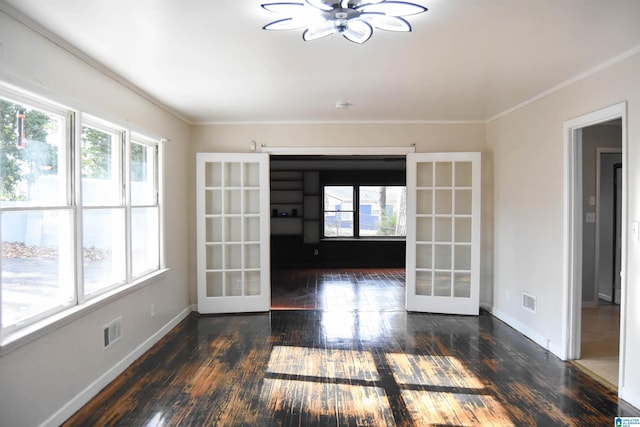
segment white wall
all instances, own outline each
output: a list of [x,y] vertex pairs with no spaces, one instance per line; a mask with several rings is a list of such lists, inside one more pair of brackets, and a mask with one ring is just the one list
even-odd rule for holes
[[[248,152],[252,140],[256,142],[258,146],[265,145],[269,147],[376,147],[408,146],[415,144],[417,152],[482,152],[482,235],[481,284],[480,301],[483,306],[490,306],[492,299],[492,244],[493,224],[491,220],[492,198],[492,158],[485,148],[485,125],[472,123],[464,124],[426,124],[408,123],[386,124],[301,124],[234,124],[193,126],[192,131],[192,139],[195,152]],[[192,253],[192,274],[195,274],[195,254]],[[192,226],[191,234],[195,240],[195,228]],[[195,296],[195,286],[191,292]],[[194,174],[191,182],[195,182]],[[192,163],[191,170],[195,169]]]
[[[494,158],[494,313],[544,345],[549,339],[549,347],[555,354],[562,354],[563,344],[561,334],[563,306],[563,210],[564,148],[563,122],[623,101],[628,101],[628,169],[628,221],[640,221],[640,195],[634,188],[640,177],[640,98],[640,54],[636,54],[511,113],[490,122],[487,126],[487,144]],[[640,365],[633,363],[640,351],[640,313],[637,309],[640,303],[640,263],[634,262],[640,255],[640,243],[637,239],[629,242],[628,253],[626,316],[627,322],[622,326],[627,338],[627,348],[623,349],[625,357],[622,397],[640,407]],[[533,314],[521,309],[521,291],[526,291],[537,296],[538,312]]]
[[[188,249],[191,245],[186,228],[192,211],[185,189],[193,185],[192,177],[186,172],[191,156],[188,125],[85,63],[0,11],[0,80],[45,96],[73,108],[80,108],[98,116],[149,131],[171,140],[165,144],[165,186],[167,203],[165,207],[166,261],[170,270],[165,277],[106,305],[0,358],[0,426],[37,426],[48,420],[56,426],[89,397],[83,390],[97,391],[96,387],[126,365],[137,352],[164,332],[163,328],[187,313],[190,307]],[[121,315],[123,319],[123,340],[104,351],[102,343],[102,327]],[[151,319],[150,306],[153,302],[157,314]]]

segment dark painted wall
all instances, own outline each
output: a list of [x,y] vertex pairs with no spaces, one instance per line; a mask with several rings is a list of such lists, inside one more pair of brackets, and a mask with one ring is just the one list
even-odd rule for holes
[[[271,260],[273,268],[284,267],[368,268],[374,267],[401,268],[405,267],[405,256],[406,248],[404,239],[320,239],[316,242],[305,244],[302,236],[294,235],[271,235]],[[327,158],[315,156],[298,157],[282,156],[273,156],[272,161],[272,170],[320,171],[319,188],[314,192],[321,194],[322,185],[356,184],[363,185],[406,185],[406,170],[404,158],[381,158],[350,156],[346,158]],[[322,218],[322,212],[318,212],[319,218]],[[321,202],[318,209],[322,209]],[[322,225],[320,220],[318,227]]]
[[302,236],[271,236],[271,258],[273,267],[310,267],[341,268],[403,268],[405,264],[405,256],[406,248],[404,240],[377,240],[361,239],[357,240],[345,239],[336,240],[332,239],[326,239],[314,244],[303,244]]

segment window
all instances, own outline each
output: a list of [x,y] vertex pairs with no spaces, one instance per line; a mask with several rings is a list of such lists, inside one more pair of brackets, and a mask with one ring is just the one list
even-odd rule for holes
[[37,320],[56,310],[69,306],[75,301],[75,290],[73,284],[73,208],[70,201],[69,186],[69,116],[66,112],[35,103],[28,103],[0,97],[0,169],[2,176],[2,186],[0,190],[0,235],[2,239],[1,311],[3,328],[20,324],[32,319]]
[[138,138],[133,140],[130,146],[131,232],[132,275],[135,279],[160,268],[159,202],[158,181],[158,145],[151,142],[146,142],[142,139]]
[[354,237],[354,215],[355,211],[354,204],[354,186],[324,186],[324,237]]
[[406,233],[406,213],[405,209],[406,191],[404,186],[326,185],[323,187],[324,225],[324,237],[404,237]]
[[359,234],[361,237],[365,236],[380,237],[384,236],[403,237],[406,235],[406,215],[405,211],[406,189],[404,186],[359,186]]
[[103,291],[126,282],[127,278],[126,270],[125,201],[123,172],[124,168],[123,161],[124,132],[93,124],[87,120],[83,125],[81,140],[82,212],[82,238],[84,295],[90,297]]
[[0,88],[0,170],[2,177],[0,192],[0,212],[2,268],[0,278],[0,315],[2,336],[71,307],[84,304],[91,299],[141,278],[160,269],[159,143],[140,136],[131,136],[130,131],[83,115],[76,139],[71,131],[79,114]]

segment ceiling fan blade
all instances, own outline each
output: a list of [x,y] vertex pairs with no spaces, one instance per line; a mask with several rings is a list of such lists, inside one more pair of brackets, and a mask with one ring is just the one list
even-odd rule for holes
[[289,2],[287,3],[270,3],[262,4],[261,7],[266,10],[276,13],[291,16],[301,13],[304,7],[304,3],[297,3]]
[[383,1],[379,3],[362,5],[356,9],[364,13],[383,13],[389,16],[405,16],[418,14],[427,11],[427,7],[412,3],[400,1]]
[[292,18],[287,18],[280,20],[274,21],[268,24],[263,27],[264,30],[287,30],[305,28],[307,24],[305,20],[296,20]]
[[326,22],[309,27],[303,34],[303,40],[308,41],[313,40],[334,34],[338,31],[333,21],[324,21]]
[[401,32],[410,32],[412,28],[409,22],[404,19],[399,17],[389,16],[379,13],[364,13],[358,18],[368,23],[373,27],[383,30]]
[[348,21],[346,29],[342,33],[344,37],[351,41],[356,43],[361,44],[367,41],[371,36],[373,32],[372,28],[369,24],[365,22],[360,20],[353,19]]
[[325,11],[329,11],[334,10],[332,6],[325,3],[324,1],[320,0],[306,0],[307,3],[312,6],[318,9]]

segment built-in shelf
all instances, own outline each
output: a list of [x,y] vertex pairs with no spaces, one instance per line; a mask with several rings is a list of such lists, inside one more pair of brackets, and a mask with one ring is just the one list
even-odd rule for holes
[[[320,241],[320,219],[321,215],[320,190],[320,175],[318,171],[286,170],[279,170],[272,163],[270,200],[271,214],[271,231],[273,250],[278,250],[278,256],[272,256],[272,261],[276,264],[295,264],[301,262],[303,254],[309,245],[316,244]],[[282,216],[283,212],[287,216]]]

